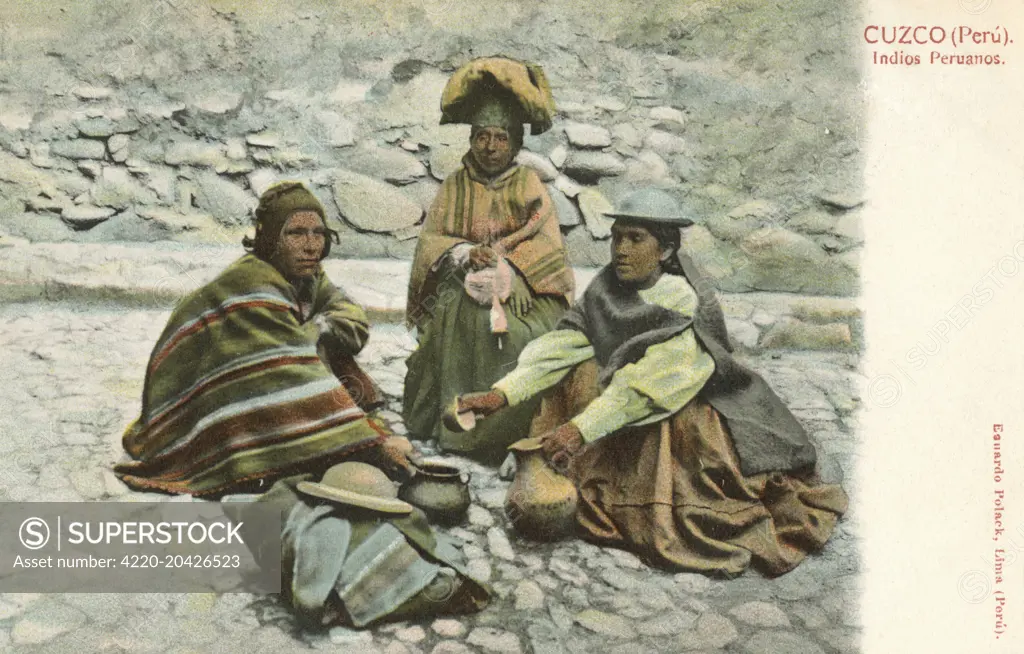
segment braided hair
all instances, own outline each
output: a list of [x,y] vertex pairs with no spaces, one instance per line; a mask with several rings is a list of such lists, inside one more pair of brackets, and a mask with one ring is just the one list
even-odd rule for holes
[[650,223],[641,223],[641,226],[648,230],[651,234],[658,242],[660,247],[664,249],[670,250],[671,254],[667,259],[661,262],[662,271],[669,274],[681,276],[685,276],[678,258],[678,254],[681,247],[681,235],[680,228],[674,226],[658,225],[654,225]]

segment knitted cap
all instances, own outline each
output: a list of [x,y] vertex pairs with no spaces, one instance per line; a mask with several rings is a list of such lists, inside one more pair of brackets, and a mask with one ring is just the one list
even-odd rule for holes
[[252,249],[260,258],[269,259],[276,250],[280,235],[289,217],[297,211],[312,211],[317,213],[326,224],[326,213],[323,206],[313,193],[300,182],[294,181],[284,181],[271,186],[262,194],[255,212],[256,234],[254,239],[245,239],[244,244]]

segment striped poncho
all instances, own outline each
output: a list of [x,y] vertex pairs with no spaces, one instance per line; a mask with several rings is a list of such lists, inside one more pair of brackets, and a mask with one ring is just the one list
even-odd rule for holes
[[141,415],[125,432],[122,445],[134,460],[115,466],[115,471],[130,487],[196,495],[220,494],[254,480],[270,479],[328,465],[357,450],[380,443],[386,430],[369,419],[318,355],[317,346],[323,324],[349,335],[356,350],[365,342],[368,326],[363,309],[348,301],[320,270],[311,283],[311,297],[302,303],[295,288],[269,263],[247,254],[228,267],[220,276],[179,302],[152,353],[146,373]]
[[407,322],[421,326],[438,298],[433,297],[439,284],[436,273],[438,260],[454,246],[461,243],[490,245],[520,272],[534,293],[564,297],[568,301],[572,300],[575,279],[569,267],[556,212],[542,181],[531,168],[517,164],[491,181],[477,170],[471,155],[463,157],[463,167],[446,179],[430,210],[420,235],[412,267],[407,308]]

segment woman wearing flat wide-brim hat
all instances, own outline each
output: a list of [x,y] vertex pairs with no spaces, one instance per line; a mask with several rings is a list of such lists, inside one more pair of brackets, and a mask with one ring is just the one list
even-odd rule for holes
[[655,189],[644,189],[627,196],[612,213],[612,263],[602,270],[556,328],[525,348],[516,369],[494,384],[492,391],[459,398],[459,409],[485,415],[504,405],[516,405],[549,389],[533,427],[549,459],[573,478],[580,494],[576,522],[585,539],[633,550],[651,564],[666,568],[732,576],[753,564],[772,577],[786,572],[825,544],[848,501],[840,486],[821,484],[815,475],[816,451],[802,426],[763,379],[732,358],[722,310],[708,284],[698,275],[690,259],[680,253],[680,228],[693,224],[670,195]]
[[534,134],[547,129],[554,111],[547,82],[539,67],[504,58],[488,58],[471,61],[453,75],[442,96],[442,123],[467,123],[472,126],[469,149],[462,161],[462,167],[445,180],[430,209],[420,235],[412,266],[407,309],[407,321],[418,328],[418,348],[408,359],[402,413],[411,438],[436,439],[442,449],[497,465],[504,458],[507,445],[526,434],[534,407],[529,403],[500,412],[492,421],[466,433],[453,432],[441,423],[442,411],[460,394],[487,389],[513,366],[526,343],[553,329],[573,298],[574,284],[553,203],[537,173],[515,162],[528,122]]
[[[234,521],[242,523],[239,530],[260,565],[279,566],[282,573],[282,594],[303,626],[316,628],[339,624],[360,628],[384,622],[481,611],[489,602],[490,590],[469,576],[463,567],[462,555],[443,535],[433,532],[423,512],[398,498],[396,486],[381,470],[362,462],[345,462],[329,468],[318,482],[309,474],[280,480],[253,504],[243,504],[250,496],[225,497],[224,510]],[[265,516],[268,505],[284,517],[279,551],[266,551],[257,527],[246,528],[261,521],[247,519],[247,510]]]

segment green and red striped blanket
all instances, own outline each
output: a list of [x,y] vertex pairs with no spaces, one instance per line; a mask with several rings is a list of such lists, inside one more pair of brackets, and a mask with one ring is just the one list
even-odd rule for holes
[[202,495],[221,494],[251,481],[308,471],[335,462],[356,450],[382,442],[385,430],[368,418],[320,358],[316,346],[320,330],[311,320],[322,311],[330,311],[340,294],[321,271],[315,281],[311,314],[303,321],[295,288],[271,265],[252,255],[245,255],[215,279],[179,302],[151,355],[146,374],[141,415],[125,432],[122,445],[134,460],[116,465],[115,471],[126,484],[138,489]]

